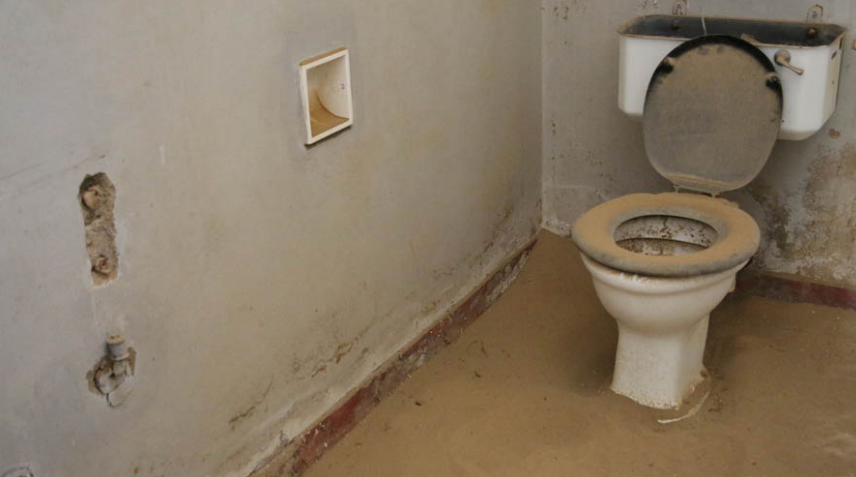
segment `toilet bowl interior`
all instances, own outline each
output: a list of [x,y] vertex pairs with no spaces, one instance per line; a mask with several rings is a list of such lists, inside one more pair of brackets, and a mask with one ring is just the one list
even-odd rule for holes
[[701,251],[708,248],[718,241],[719,234],[714,227],[702,221],[684,217],[669,215],[644,215],[627,220],[616,227],[613,238],[618,246],[631,252],[647,255],[664,256],[684,255]]

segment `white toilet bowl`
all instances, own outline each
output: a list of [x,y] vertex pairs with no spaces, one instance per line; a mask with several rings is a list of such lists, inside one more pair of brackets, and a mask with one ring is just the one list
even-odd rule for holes
[[596,292],[603,306],[617,320],[619,336],[613,379],[611,389],[644,405],[656,408],[676,408],[703,378],[703,357],[710,313],[733,288],[736,274],[746,262],[721,272],[691,277],[668,278],[652,277],[618,271],[599,264],[583,255],[583,262],[592,275]]
[[[727,35],[703,35],[680,44],[659,60],[653,74],[622,75],[622,84],[645,82],[633,91],[644,91],[643,136],[646,154],[653,168],[683,193],[632,194],[600,204],[579,217],[571,232],[592,277],[599,300],[618,323],[619,337],[612,389],[642,404],[658,408],[677,408],[703,378],[702,361],[710,313],[733,287],[736,273],[750,260],[760,245],[760,232],[755,220],[732,203],[716,197],[721,193],[738,189],[752,181],[766,164],[779,133],[783,116],[783,81],[770,59],[752,43]],[[632,68],[639,63],[625,55],[620,59]]]
[[703,357],[710,313],[733,288],[736,274],[748,261],[758,248],[761,234],[754,220],[728,201],[695,194],[632,194],[599,205],[582,216],[575,225],[573,235],[582,253],[583,261],[592,276],[597,294],[604,307],[618,322],[619,338],[611,389],[644,405],[660,409],[677,408],[703,378]]

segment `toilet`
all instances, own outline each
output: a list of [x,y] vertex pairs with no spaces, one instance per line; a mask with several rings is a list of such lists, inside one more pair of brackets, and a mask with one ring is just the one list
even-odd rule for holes
[[631,194],[602,203],[582,215],[571,230],[602,305],[617,321],[619,335],[611,390],[643,405],[663,409],[677,408],[704,378],[703,357],[710,313],[734,287],[736,275],[759,249],[760,229],[752,217],[718,194],[745,186],[761,171],[769,156],[782,124],[783,94],[781,79],[770,59],[754,45],[732,36],[709,35],[682,42],[659,62],[647,86],[642,120],[646,154],[653,168],[674,185],[675,192]]

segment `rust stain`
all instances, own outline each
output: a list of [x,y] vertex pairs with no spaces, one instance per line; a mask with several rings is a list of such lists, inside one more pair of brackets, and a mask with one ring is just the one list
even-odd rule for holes
[[840,137],[841,136],[841,132],[831,127],[828,133],[829,137],[835,139]]

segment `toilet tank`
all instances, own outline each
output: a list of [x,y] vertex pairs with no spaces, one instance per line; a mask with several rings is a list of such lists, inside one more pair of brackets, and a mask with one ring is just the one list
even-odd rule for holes
[[[782,122],[778,138],[788,140],[802,140],[817,132],[833,113],[836,104],[843,45],[847,29],[839,25],[796,22],[662,15],[650,15],[636,18],[619,28],[619,84],[618,105],[623,112],[634,118],[642,118],[648,84],[657,66],[670,51],[684,41],[704,35],[726,35],[740,38],[756,46],[771,60],[780,76],[783,90]],[[788,64],[803,71],[801,75],[776,60],[776,55],[783,51],[791,55]]]

